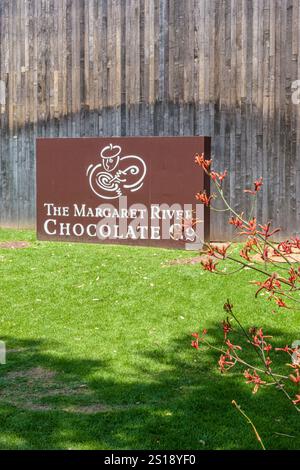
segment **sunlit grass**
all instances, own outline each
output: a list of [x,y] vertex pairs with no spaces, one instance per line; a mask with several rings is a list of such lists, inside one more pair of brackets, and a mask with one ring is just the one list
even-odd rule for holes
[[[206,326],[212,339],[219,335],[219,323],[224,317],[223,304],[228,297],[234,305],[235,311],[246,326],[261,325],[276,338],[279,345],[300,338],[299,312],[283,310],[275,314],[263,298],[254,299],[255,288],[247,282],[254,276],[249,270],[231,277],[213,275],[202,271],[199,265],[169,265],[169,261],[182,257],[192,257],[193,253],[181,251],[117,246],[47,243],[37,242],[31,231],[0,230],[0,240],[28,240],[31,246],[23,249],[0,249],[1,292],[0,299],[0,339],[7,342],[7,365],[0,365],[0,448],[79,449],[253,449],[260,448],[251,430],[232,406],[230,400],[235,399],[253,420],[268,449],[299,449],[299,417],[277,390],[260,391],[254,396],[240,375],[221,376],[216,367],[217,356],[206,350],[198,353],[190,347],[190,333]],[[279,436],[276,432],[296,436],[290,437]]]

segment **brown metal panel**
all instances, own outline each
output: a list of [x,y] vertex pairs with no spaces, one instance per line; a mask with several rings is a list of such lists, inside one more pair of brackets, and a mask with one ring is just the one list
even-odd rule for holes
[[[205,189],[209,194],[209,182],[204,173],[194,162],[195,153],[204,153],[207,159],[210,155],[210,137],[109,137],[107,138],[45,138],[37,139],[37,234],[39,240],[119,243],[184,248],[186,242],[196,242],[199,246],[199,238],[185,237],[181,240],[174,240],[178,235],[178,230],[172,231],[173,238],[163,239],[162,216],[172,224],[176,221],[172,215],[180,213],[180,208],[193,211],[193,217],[199,218],[196,212],[202,214],[197,226],[203,237],[209,240],[209,211],[200,204],[196,203],[195,194]],[[115,212],[113,208],[117,209],[117,217],[113,233],[119,236],[119,228],[125,224],[129,225],[138,216],[143,216],[142,225],[148,226],[138,233],[141,238],[135,239],[130,231],[123,234],[124,239],[108,239],[102,240],[95,236],[97,224],[111,223],[104,217]],[[120,213],[123,208],[125,195],[128,209],[134,204],[143,204],[147,210]],[[181,216],[186,225],[186,213]],[[150,228],[158,223],[159,228]]]

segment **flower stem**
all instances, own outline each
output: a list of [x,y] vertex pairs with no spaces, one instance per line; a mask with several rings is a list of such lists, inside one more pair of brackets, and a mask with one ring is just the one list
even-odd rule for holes
[[241,414],[246,420],[247,422],[252,428],[257,439],[263,450],[267,450],[266,449],[260,436],[255,426],[252,421],[241,408],[234,399],[233,401],[232,399],[232,403]]

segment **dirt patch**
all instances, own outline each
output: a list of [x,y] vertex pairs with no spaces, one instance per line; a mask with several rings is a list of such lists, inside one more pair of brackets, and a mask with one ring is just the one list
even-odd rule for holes
[[[48,405],[39,404],[29,403],[25,403],[22,408],[31,411],[51,411],[52,409],[52,407]],[[17,403],[16,406],[18,406]]]
[[38,380],[43,380],[43,381],[51,379],[57,374],[53,371],[48,370],[41,367],[37,367],[27,370],[23,371],[19,370],[20,371],[9,372],[6,376],[9,380],[13,380],[15,379],[22,378]]
[[[300,250],[293,249],[293,253],[289,255],[284,254],[284,258],[280,256],[273,255],[273,251],[271,248],[268,255],[269,261],[276,263],[285,263],[288,261],[291,263],[300,263]],[[205,262],[210,258],[205,252],[201,254],[194,257],[188,258],[181,258],[169,261],[166,265],[190,265],[201,264],[202,261]],[[251,257],[253,261],[261,263],[265,263],[260,254],[256,254]],[[228,243],[213,243],[210,245],[221,248],[228,246]]]
[[117,404],[113,405],[109,405],[98,403],[87,405],[77,406],[66,408],[65,407],[64,411],[69,412],[83,414],[91,415],[99,413],[111,412],[124,411],[138,409],[142,408],[145,405],[139,404],[129,404],[119,405]]
[[[167,265],[192,265],[199,264],[203,261],[208,261],[209,257],[205,252],[201,254],[191,258],[181,258],[174,260],[169,261]],[[221,248],[229,246],[228,245],[228,243],[221,243],[217,242],[210,245]]]
[[31,243],[24,241],[11,241],[9,242],[0,242],[0,248],[7,249],[22,249],[27,248],[31,246]]
[[[272,255],[269,253],[268,257],[269,261],[271,261],[275,263],[286,263],[287,261],[291,263],[299,263],[300,261],[300,252],[297,251],[289,255],[284,255],[285,259],[281,256]],[[259,254],[255,254],[252,259],[254,260],[254,261],[263,263],[265,262]]]
[[70,412],[76,413],[85,414],[89,415],[94,414],[107,412],[113,410],[113,407],[108,406],[103,404],[92,404],[90,405],[73,407],[65,409],[65,411]]
[[27,411],[45,412],[56,411],[86,415],[93,415],[98,413],[113,412],[143,407],[140,403],[132,404],[117,404],[111,405],[101,402],[98,398],[93,389],[89,388],[88,384],[76,381],[70,382],[63,382],[57,378],[57,372],[41,367],[37,367],[29,369],[13,371],[8,373],[1,378],[0,399],[2,403]]
[[207,257],[206,255],[198,255],[198,256],[191,258],[183,258],[169,261],[168,264],[171,265],[192,265],[201,263],[201,261],[203,261],[208,258]]
[[17,348],[7,349],[7,353],[18,353],[30,350],[30,348],[20,347],[21,348]]
[[45,400],[57,397],[68,398],[76,400],[80,397],[86,396],[91,405],[79,407],[81,413],[89,414],[104,411],[104,405],[96,403],[94,392],[84,383],[72,382],[66,383],[61,381],[56,378],[58,372],[41,367],[36,367],[25,370],[19,370],[8,372],[2,379],[4,383],[1,387],[0,392],[0,397],[1,401],[21,409],[35,411],[52,411],[56,410],[67,411],[59,404],[45,403]]
[[37,396],[41,398],[63,396],[67,397],[68,396],[76,396],[89,395],[92,393],[90,389],[86,386],[82,387],[84,386],[78,385],[80,386],[64,387],[58,387],[47,389],[36,395]]

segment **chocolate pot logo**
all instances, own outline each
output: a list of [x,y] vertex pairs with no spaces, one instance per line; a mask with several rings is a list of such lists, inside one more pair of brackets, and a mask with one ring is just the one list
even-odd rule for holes
[[101,162],[96,165],[89,165],[87,173],[91,190],[100,198],[110,200],[117,199],[125,195],[129,192],[136,192],[142,187],[147,171],[146,165],[141,157],[134,155],[121,156],[122,148],[118,145],[113,145],[112,143],[101,150]]

